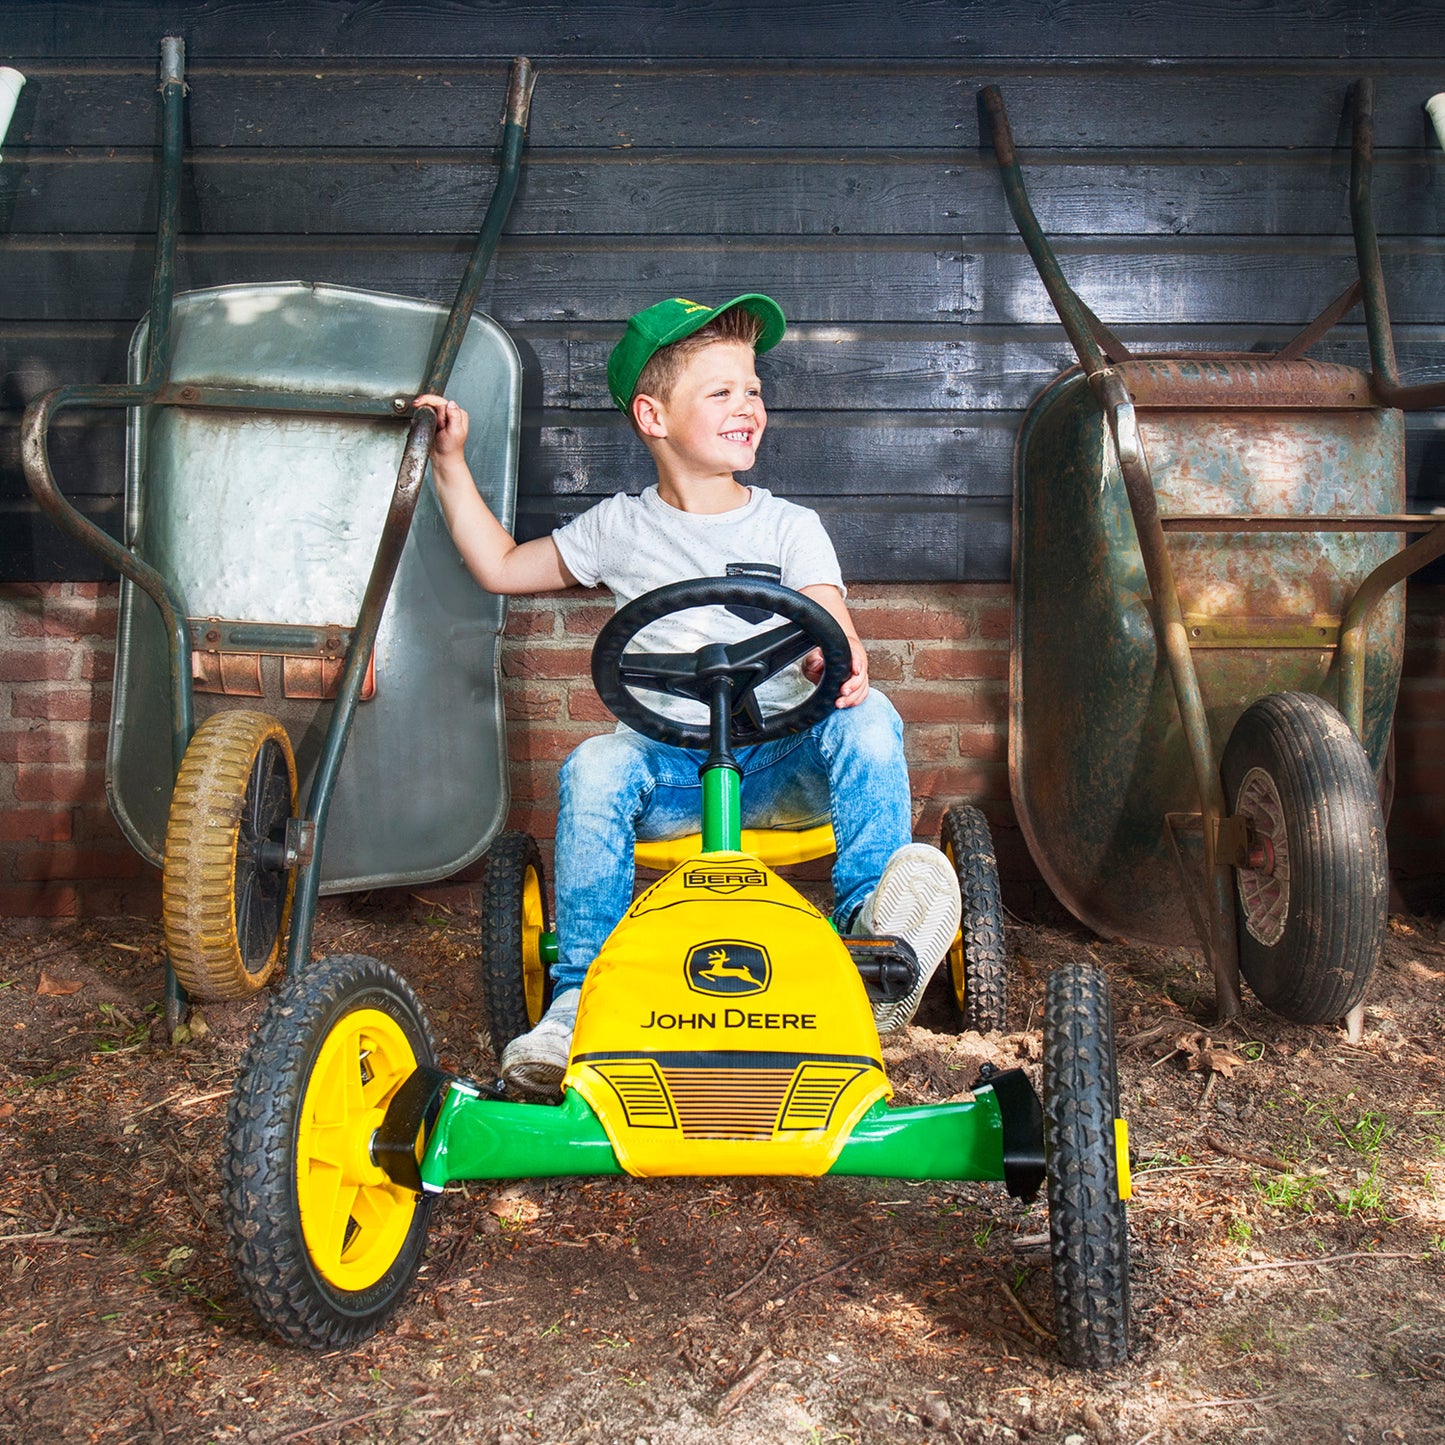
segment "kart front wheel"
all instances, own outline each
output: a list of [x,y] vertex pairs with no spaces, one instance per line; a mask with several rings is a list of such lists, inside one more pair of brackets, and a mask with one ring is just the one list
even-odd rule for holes
[[278,964],[290,912],[296,872],[285,863],[286,826],[297,810],[296,766],[289,737],[281,723],[267,714],[244,709],[214,713],[192,736],[177,776],[168,815],[162,878],[162,913],[168,955],[179,981],[191,995],[204,999],[234,999],[248,996],[266,984]]
[[962,899],[960,930],[947,952],[948,972],[953,1001],[965,1028],[983,1033],[1005,1029],[1007,1013],[1007,972],[1001,896],[996,857],[987,819],[975,806],[948,807],[942,821],[940,846],[957,873]]
[[491,1043],[497,1059],[510,1041],[537,1025],[551,1001],[553,987],[550,973],[542,958],[542,937],[548,930],[544,871],[538,847],[532,836],[518,831],[501,834],[488,851],[481,909],[481,981],[487,1005]]
[[1129,1260],[1125,1201],[1129,1191],[1127,1133],[1120,1118],[1108,983],[1101,971],[1087,965],[1068,964],[1056,969],[1047,979],[1044,1021],[1043,1086],[1044,1132],[1052,1274],[1059,1353],[1066,1365],[1089,1370],[1123,1364],[1129,1352]]
[[397,1307],[418,1270],[432,1201],[393,1181],[373,1159],[372,1144],[389,1102],[418,1067],[432,1065],[435,1045],[420,1003],[401,975],[374,958],[341,954],[314,963],[274,998],[245,1054],[231,1100],[222,1170],[224,1223],[230,1258],[243,1289],[264,1322],[286,1340],[319,1349],[345,1348],[371,1336]]

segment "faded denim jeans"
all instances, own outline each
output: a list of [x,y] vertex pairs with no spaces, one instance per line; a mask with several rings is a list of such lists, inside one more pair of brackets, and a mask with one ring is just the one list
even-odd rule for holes
[[[631,905],[634,887],[634,842],[684,836],[701,830],[701,784],[698,769],[706,753],[654,742],[630,730],[591,737],[572,752],[562,769],[555,855],[558,961],[552,969],[556,992],[578,987],[606,939]],[[875,688],[854,708],[835,710],[810,730],[737,750],[744,828],[809,827],[831,820],[838,850],[833,868],[834,920],[842,931],[871,893],[892,853],[911,841],[911,796],[903,751],[901,722],[891,702]]]

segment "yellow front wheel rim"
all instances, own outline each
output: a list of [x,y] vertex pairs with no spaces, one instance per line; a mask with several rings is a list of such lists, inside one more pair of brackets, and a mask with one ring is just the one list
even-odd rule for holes
[[1119,1184],[1119,1198],[1127,1202],[1132,1196],[1132,1179],[1129,1155],[1129,1138],[1127,1121],[1117,1116],[1114,1121],[1116,1158]]
[[529,1021],[533,1026],[540,1021],[544,1010],[546,971],[541,955],[541,937],[546,928],[541,883],[536,869],[529,866],[524,873],[522,900],[522,924],[521,929],[523,978],[525,1001]]
[[312,1264],[328,1283],[341,1290],[358,1291],[370,1288],[384,1277],[405,1246],[418,1205],[416,1193],[393,1182],[371,1158],[371,1141],[394,1094],[417,1067],[416,1051],[395,1019],[377,1009],[362,1009],[345,1015],[328,1034],[306,1084],[301,1103],[296,1160],[296,1185],[302,1233]]

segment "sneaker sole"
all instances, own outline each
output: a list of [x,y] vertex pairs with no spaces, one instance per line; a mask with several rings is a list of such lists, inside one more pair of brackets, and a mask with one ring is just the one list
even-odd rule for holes
[[555,1096],[560,1093],[560,1087],[566,1067],[540,1061],[524,1061],[503,1068],[502,1077],[510,1089],[516,1092],[543,1097]]
[[886,870],[873,901],[873,925],[875,933],[909,939],[921,964],[920,981],[905,999],[880,1005],[873,1012],[880,1033],[893,1032],[910,1022],[919,1008],[922,996],[959,929],[961,918],[961,903],[956,876],[943,854],[925,845],[914,845],[918,850],[905,855],[902,866]]

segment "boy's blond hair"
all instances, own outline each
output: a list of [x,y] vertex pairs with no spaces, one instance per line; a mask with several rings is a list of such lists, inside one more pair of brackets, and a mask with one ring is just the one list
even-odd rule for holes
[[720,342],[739,342],[755,349],[763,328],[761,319],[741,306],[735,306],[693,333],[658,349],[649,360],[639,375],[633,395],[644,394],[667,402],[682,371],[690,358],[706,346]]

